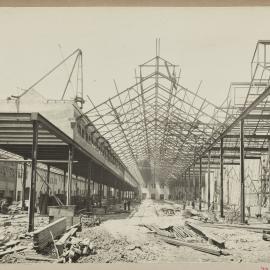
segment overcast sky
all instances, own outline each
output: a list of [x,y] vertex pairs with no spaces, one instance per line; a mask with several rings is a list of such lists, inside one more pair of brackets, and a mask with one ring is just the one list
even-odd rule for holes
[[[218,104],[222,102],[227,93],[231,81],[250,81],[250,63],[257,40],[262,39],[270,39],[270,8],[262,8],[39,8],[0,8],[0,31],[1,35],[0,52],[0,98],[5,98],[11,94],[17,94],[21,92],[17,88],[27,88],[62,59],[61,53],[66,56],[77,48],[81,48],[84,55],[84,91],[97,103],[110,96],[115,95],[114,78],[117,82],[119,90],[123,90],[134,83],[134,68],[155,56],[155,37],[161,37],[161,56],[171,62],[180,65],[182,72],[181,85],[195,91],[200,81],[203,81],[200,91],[200,95]],[[44,97],[58,99],[62,94],[65,82],[52,77],[52,84],[42,89]],[[62,69],[62,78],[67,78],[67,73]],[[59,45],[63,48],[60,52]]]

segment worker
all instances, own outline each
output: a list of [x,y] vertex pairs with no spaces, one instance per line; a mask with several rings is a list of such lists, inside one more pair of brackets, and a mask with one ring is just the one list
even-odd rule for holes
[[130,211],[131,200],[129,198],[127,202],[128,211]]
[[124,209],[126,212],[127,205],[127,201],[128,200],[124,199]]

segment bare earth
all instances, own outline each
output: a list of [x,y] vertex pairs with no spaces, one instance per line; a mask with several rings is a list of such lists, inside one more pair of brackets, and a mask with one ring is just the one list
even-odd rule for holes
[[[80,257],[78,263],[107,263],[128,262],[133,263],[137,262],[144,263],[194,262],[217,262],[248,263],[270,263],[270,241],[264,241],[262,238],[262,233],[248,231],[244,229],[234,229],[204,228],[213,234],[225,239],[225,251],[231,255],[226,255],[217,256],[194,250],[189,247],[177,247],[166,243],[157,235],[152,232],[142,224],[154,224],[158,227],[163,229],[169,226],[183,225],[186,220],[197,222],[193,219],[188,219],[183,216],[183,211],[179,211],[176,215],[169,216],[162,213],[161,208],[179,208],[179,205],[166,202],[160,202],[149,200],[145,200],[140,204],[133,207],[131,213],[111,214],[102,217],[103,221],[100,226],[92,227],[83,227],[82,232],[77,233],[77,237],[81,239],[88,238],[96,247],[96,254]],[[11,226],[2,229],[1,234],[6,233],[7,229],[12,234],[14,240],[21,233],[25,233],[27,226],[27,218],[21,218],[13,219]],[[38,263],[34,261],[25,260],[24,256],[31,255],[29,252],[36,252],[30,250],[4,256],[0,259],[0,263]],[[215,250],[216,247],[199,237],[193,244],[199,244]],[[36,217],[37,225],[43,226],[48,223],[48,217]],[[41,255],[47,258],[55,258],[51,247]],[[24,245],[31,247],[32,241],[31,237],[28,239],[21,240]]]

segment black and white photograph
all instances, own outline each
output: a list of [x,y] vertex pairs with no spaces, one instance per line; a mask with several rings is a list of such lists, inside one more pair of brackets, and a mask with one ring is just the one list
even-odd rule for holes
[[101,264],[178,264],[195,263],[199,265],[221,263],[233,265],[256,263],[255,269],[268,270],[270,263],[270,17],[270,7],[105,7],[0,7],[0,269],[6,264],[31,265],[35,266],[73,264],[94,267]]

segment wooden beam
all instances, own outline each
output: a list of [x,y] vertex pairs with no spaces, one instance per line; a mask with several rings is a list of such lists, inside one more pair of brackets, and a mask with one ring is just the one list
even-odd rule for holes
[[39,251],[45,248],[48,244],[53,242],[52,236],[53,234],[53,238],[55,238],[65,233],[66,229],[66,218],[64,217],[65,218],[61,218],[50,224],[33,232],[33,239],[34,249],[38,250]]

